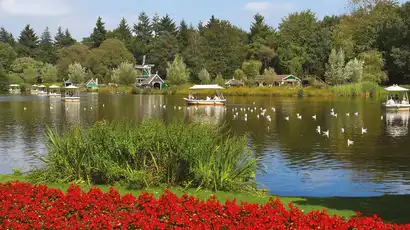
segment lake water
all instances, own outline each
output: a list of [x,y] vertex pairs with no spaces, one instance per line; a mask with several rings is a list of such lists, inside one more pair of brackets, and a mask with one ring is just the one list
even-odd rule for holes
[[[228,97],[226,110],[222,107],[201,107],[197,110],[193,107],[187,110],[181,96],[146,95],[111,95],[87,94],[82,96],[80,103],[63,103],[59,99],[37,96],[0,96],[0,174],[12,173],[14,167],[26,169],[40,163],[26,153],[33,151],[40,153],[45,151],[44,142],[44,133],[46,126],[64,128],[79,122],[90,124],[98,120],[129,119],[141,120],[146,117],[155,117],[167,120],[178,118],[186,118],[195,122],[227,123],[235,134],[249,134],[248,145],[264,158],[261,164],[266,169],[267,174],[257,176],[257,180],[273,194],[288,196],[313,196],[317,197],[340,196],[374,196],[386,194],[410,194],[410,137],[408,133],[409,112],[387,113],[381,107],[381,101],[377,99],[349,98],[289,98],[267,97]],[[322,131],[329,130],[329,137],[319,134],[315,129],[320,125]],[[258,116],[261,107],[266,109],[265,116]],[[329,114],[333,107],[337,117]],[[348,146],[348,139],[353,140],[355,144]],[[362,134],[362,128],[367,128],[367,133]],[[271,117],[271,122],[266,118],[267,114]],[[303,119],[297,119],[297,112]],[[316,121],[312,118],[313,114],[317,117]],[[233,117],[237,111],[239,117]],[[289,115],[289,121],[284,119]],[[244,118],[247,113],[247,122]]]

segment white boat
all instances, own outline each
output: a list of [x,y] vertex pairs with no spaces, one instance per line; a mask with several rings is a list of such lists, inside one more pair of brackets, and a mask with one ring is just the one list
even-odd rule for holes
[[38,86],[37,87],[37,95],[42,96],[47,96],[48,92],[47,94],[46,86],[44,85],[40,85]]
[[21,93],[21,90],[19,85],[17,84],[13,84],[9,85],[9,92],[14,94]]
[[[383,103],[383,107],[387,109],[394,110],[409,110],[410,106],[407,91],[409,91],[409,89],[401,87],[397,85],[393,85],[386,88],[384,89],[389,92],[389,94],[387,98],[387,101]],[[398,93],[402,93],[402,100],[398,95]],[[394,97],[393,93],[397,93],[396,94]]]
[[79,102],[80,100],[79,92],[79,88],[73,85],[70,85],[64,88],[65,90],[63,98],[62,96],[62,101],[67,102]]
[[[220,90],[224,89],[224,88],[216,84],[212,85],[195,85],[189,88],[190,92],[188,98],[183,98],[187,103],[189,105],[225,105],[226,101],[226,100],[223,96],[219,91]],[[209,96],[202,98],[197,94],[197,90],[215,90],[215,95],[212,97]]]
[[30,89],[30,94],[37,94],[38,93],[37,86],[36,84],[33,84],[31,90]]
[[49,89],[48,96],[51,97],[61,97],[60,87],[55,85],[51,85],[50,87],[49,85]]

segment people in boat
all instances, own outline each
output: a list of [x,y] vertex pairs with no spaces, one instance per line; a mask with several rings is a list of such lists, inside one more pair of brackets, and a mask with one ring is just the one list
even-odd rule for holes
[[399,98],[398,94],[396,94],[394,100],[397,102],[399,102]]
[[211,100],[211,99],[208,95],[206,98],[207,101]]
[[213,99],[215,100],[219,100],[219,98],[216,94]]

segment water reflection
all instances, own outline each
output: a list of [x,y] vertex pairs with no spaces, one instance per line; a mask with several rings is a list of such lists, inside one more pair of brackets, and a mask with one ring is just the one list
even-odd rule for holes
[[65,109],[65,116],[67,123],[73,124],[77,124],[81,122],[80,116],[81,112],[81,103],[79,102],[65,102],[63,105]]
[[391,112],[393,111],[389,111],[387,112],[386,113],[386,129],[389,136],[396,137],[406,136],[408,133],[408,123],[410,115],[410,111],[399,111]]
[[191,106],[186,109],[189,120],[195,122],[202,123],[219,124],[224,119],[226,112],[226,108],[222,106]]

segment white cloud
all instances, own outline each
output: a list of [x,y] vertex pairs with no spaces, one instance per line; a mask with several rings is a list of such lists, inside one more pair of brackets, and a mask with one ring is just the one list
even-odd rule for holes
[[35,16],[59,16],[68,14],[70,12],[69,5],[67,0],[0,0],[0,8],[4,11],[12,15]]
[[277,11],[286,10],[291,10],[295,8],[295,6],[294,4],[289,2],[285,3],[275,3],[264,1],[260,1],[258,2],[250,2],[245,5],[244,9],[248,11],[255,12]]

